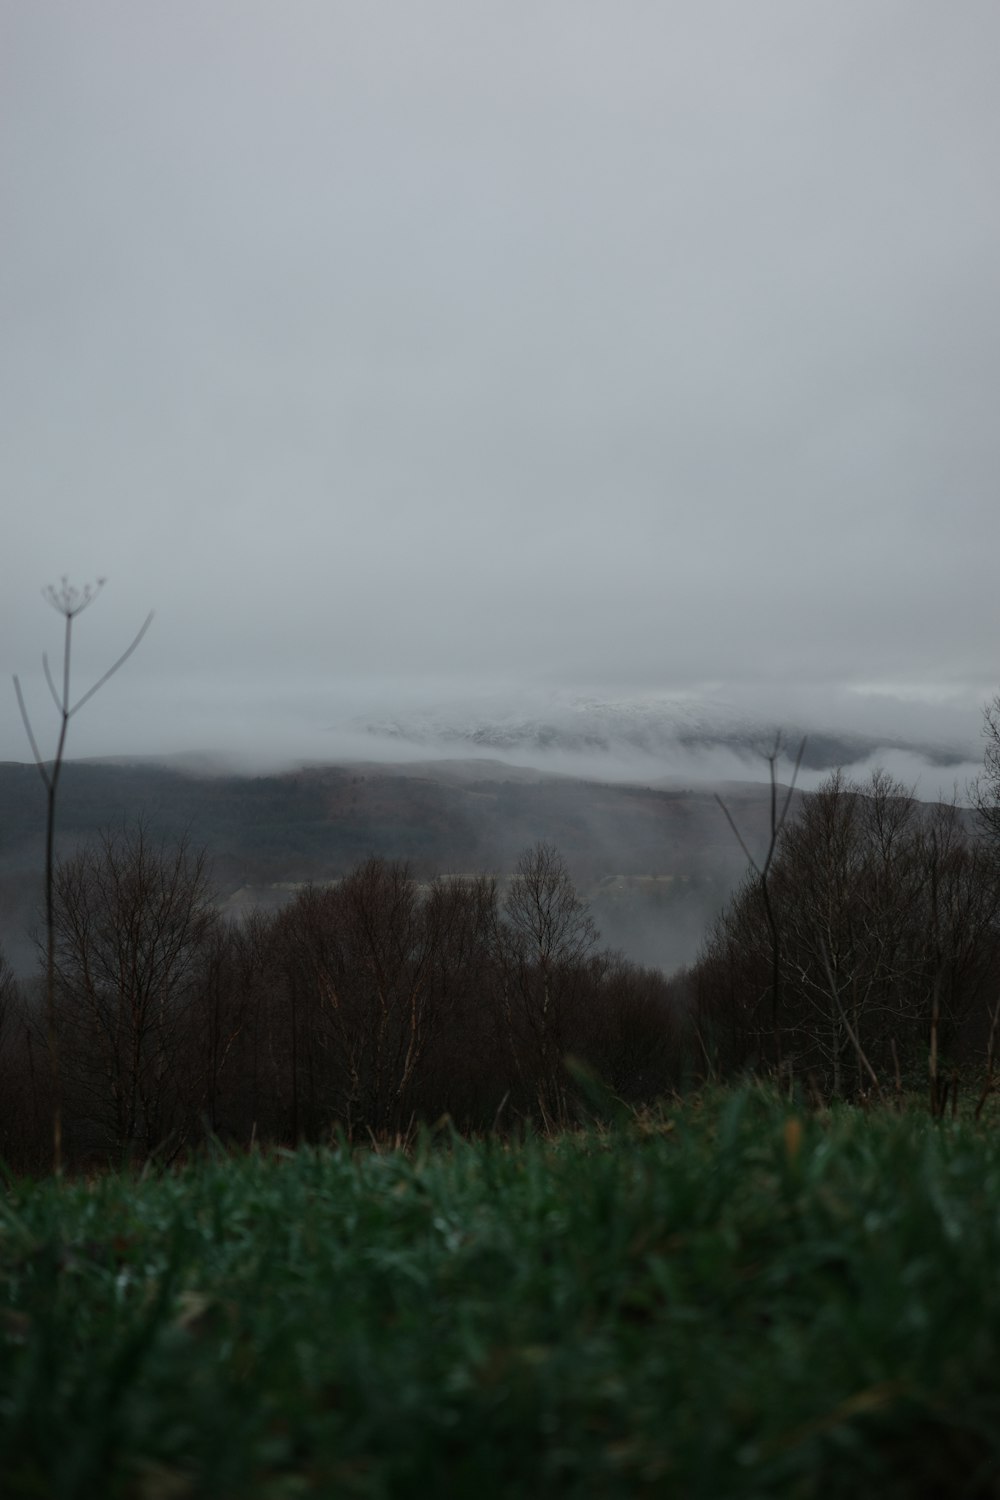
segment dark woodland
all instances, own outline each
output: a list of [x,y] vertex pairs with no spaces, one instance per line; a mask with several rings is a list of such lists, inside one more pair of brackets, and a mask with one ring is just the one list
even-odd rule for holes
[[[468,1133],[557,1127],[643,1105],[698,1084],[762,1073],[821,1098],[883,1099],[929,1088],[932,1110],[943,1111],[961,1088],[992,1089],[1000,964],[1000,871],[995,833],[996,767],[989,759],[979,790],[979,821],[958,807],[921,804],[881,771],[860,787],[836,772],[818,792],[798,798],[776,835],[765,879],[752,868],[714,921],[694,963],[668,976],[604,946],[564,854],[548,840],[529,844],[503,878],[482,871],[446,876],[378,852],[358,860],[344,873],[296,886],[277,909],[223,910],[206,852],[185,833],[169,836],[140,817],[106,824],[96,836],[75,839],[57,866],[54,889],[56,1002],[66,1163],[71,1167],[149,1159],[170,1160],[209,1138],[234,1146],[328,1140],[338,1130],[355,1139],[403,1139],[417,1123],[445,1119]],[[0,1153],[16,1169],[44,1170],[52,1090],[37,984],[16,978],[5,962],[0,990]],[[351,803],[366,783],[345,772],[305,778],[286,797]],[[260,847],[278,849],[282,829],[261,821]],[[432,802],[441,790],[428,783],[419,793]],[[633,793],[641,810],[657,795]],[[89,780],[100,806],[101,777]]]

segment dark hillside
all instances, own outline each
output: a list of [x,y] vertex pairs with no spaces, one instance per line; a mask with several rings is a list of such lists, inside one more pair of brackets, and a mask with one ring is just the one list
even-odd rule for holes
[[[744,861],[710,791],[611,785],[523,772],[492,761],[413,766],[314,766],[275,776],[195,775],[153,763],[76,762],[67,764],[60,793],[59,846],[62,855],[73,851],[99,828],[144,819],[153,837],[172,841],[186,835],[209,852],[215,884],[222,902],[275,904],[292,884],[340,877],[370,854],[409,861],[418,878],[441,872],[507,872],[523,849],[540,839],[557,846],[594,909],[604,940],[648,962],[670,966],[692,958],[706,923],[743,871]],[[34,960],[26,930],[37,921],[44,838],[44,800],[35,767],[18,763],[0,764],[0,941],[22,973]],[[743,785],[726,789],[727,803],[748,835],[762,841],[766,824],[766,793],[763,787]]]

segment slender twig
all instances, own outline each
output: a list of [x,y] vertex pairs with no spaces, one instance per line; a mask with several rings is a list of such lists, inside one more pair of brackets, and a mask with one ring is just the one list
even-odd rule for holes
[[70,717],[77,713],[124,664],[137,648],[152,622],[154,612],[150,612],[129,646],[114,663],[101,677],[76,703],[69,712]]
[[842,1002],[825,944],[820,937],[820,950],[827,977],[830,993],[835,1005],[839,1011],[841,1021],[854,1048],[858,1059],[871,1080],[880,1100],[884,1102],[884,1097],[881,1085],[877,1075],[862,1047],[860,1039],[848,1016],[847,1012]]
[[49,665],[48,654],[43,652],[42,660],[44,675],[57,711],[61,713],[62,709],[62,704],[53,680]]
[[724,802],[719,794],[715,794],[715,799],[724,814],[731,829],[735,836],[746,859],[759,878],[762,873],[753,856],[749,850],[736,824]]
[[18,676],[14,674],[13,680],[18,703],[22,719],[34,758],[45,785],[49,786],[49,776],[41,757],[26,708],[22,691]]
[[491,1134],[495,1136],[498,1132],[500,1119],[504,1109],[508,1102],[510,1095],[509,1088],[504,1094],[496,1111],[491,1129]]

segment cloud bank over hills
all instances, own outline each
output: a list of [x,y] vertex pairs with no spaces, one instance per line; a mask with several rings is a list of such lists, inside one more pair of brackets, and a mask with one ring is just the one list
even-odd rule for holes
[[[399,753],[407,736],[367,728],[467,700],[469,718],[509,728],[511,716],[570,734],[545,697],[572,692],[612,703],[718,695],[767,729],[867,735],[875,745],[953,746],[975,762],[978,704],[997,688],[996,485],[1000,452],[1000,196],[994,188],[1000,145],[1000,5],[922,0],[643,4],[438,0],[280,5],[241,0],[151,5],[53,0],[0,8],[0,198],[5,208],[0,280],[0,434],[6,503],[0,565],[0,677],[20,673],[34,713],[51,711],[39,656],[58,661],[60,625],[37,591],[60,576],[112,583],[73,643],[79,684],[96,681],[151,608],[158,618],[135,661],[73,725],[72,755],[156,754],[213,748],[256,759]],[[606,752],[585,726],[546,755],[645,755],[649,747],[609,729]],[[0,703],[0,759],[27,753],[10,688]]]
[[707,783],[732,780],[767,780],[770,757],[778,746],[776,766],[780,780],[791,777],[801,742],[805,742],[798,780],[808,789],[839,765],[861,778],[880,764],[926,799],[950,796],[957,784],[960,794],[978,770],[976,741],[970,727],[948,702],[895,704],[897,731],[886,732],[885,700],[877,693],[858,694],[852,705],[801,695],[793,714],[782,721],[745,691],[742,695],[695,696],[683,694],[610,699],[592,695],[540,694],[517,701],[494,695],[477,702],[451,702],[432,708],[356,717],[348,727],[351,736],[360,734],[374,758],[408,760],[424,756],[493,757],[514,765],[614,781]]
[[[128,718],[104,715],[75,722],[71,753],[80,758],[102,757],[112,745],[115,757],[157,757],[178,764],[252,774],[291,769],[299,765],[373,763],[386,765],[493,760],[512,768],[605,781],[697,786],[729,781],[768,781],[768,760],[779,737],[778,777],[789,780],[801,740],[806,740],[798,784],[811,789],[837,766],[861,780],[881,765],[927,801],[961,796],[981,768],[980,703],[970,694],[938,694],[907,698],[882,691],[827,687],[779,691],[734,685],[690,691],[636,693],[532,689],[427,683],[418,679],[397,684],[334,684],[321,692],[291,680],[277,693],[230,681],[213,697],[207,686],[189,698],[190,708],[173,732],[142,706],[148,690],[142,681],[128,685],[134,706]],[[26,751],[12,737],[6,759],[24,759]]]

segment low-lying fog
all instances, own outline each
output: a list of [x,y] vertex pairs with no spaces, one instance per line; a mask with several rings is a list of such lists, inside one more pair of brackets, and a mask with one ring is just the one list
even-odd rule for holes
[[[137,672],[117,680],[71,724],[70,755],[77,757],[116,755],[188,760],[193,768],[269,773],[311,762],[408,764],[429,761],[490,759],[515,767],[597,780],[692,785],[768,780],[768,756],[780,731],[778,778],[788,781],[802,736],[807,746],[797,782],[805,789],[813,788],[838,764],[859,780],[881,765],[924,800],[962,798],[980,768],[980,728],[985,691],[932,689],[916,694],[876,687],[711,684],[678,692],[558,691],[440,681],[387,683],[247,683],[245,679],[218,683],[192,677],[170,684],[173,714],[164,714],[163,690]],[[0,759],[27,760],[27,743],[11,714],[0,736]],[[51,707],[40,698],[36,681],[32,704],[37,710],[44,754],[52,741]]]
[[[442,682],[351,685],[285,681],[280,688],[189,679],[170,687],[176,714],[164,716],[161,692],[137,672],[122,675],[71,726],[70,757],[152,758],[193,773],[272,774],[310,762],[403,767],[418,776],[459,783],[572,776],[592,782],[692,788],[684,850],[665,844],[648,867],[623,863],[607,824],[594,813],[586,826],[583,886],[605,943],[668,971],[693,960],[714,917],[745,870],[745,861],[709,791],[722,791],[751,847],[759,856],[766,845],[767,796],[745,785],[766,783],[776,735],[781,732],[777,779],[789,782],[802,735],[808,736],[797,783],[804,792],[814,788],[838,765],[859,782],[882,766],[923,800],[965,800],[978,772],[982,702],[972,691],[911,695],[870,687],[770,688],[707,684],[697,692],[545,691]],[[10,893],[5,946],[19,973],[32,973],[37,958],[27,934],[37,902]],[[219,895],[233,911],[287,900],[292,886],[242,886],[245,874]],[[514,843],[492,847],[491,868],[508,870],[519,850],[536,838],[561,838],[541,821],[506,830]],[[25,761],[27,748],[11,734],[8,715],[2,758]],[[29,699],[41,725],[52,730],[34,681]],[[450,804],[450,817],[463,818],[460,797]],[[52,736],[42,730],[43,753],[51,753]],[[589,816],[582,804],[575,820]]]

